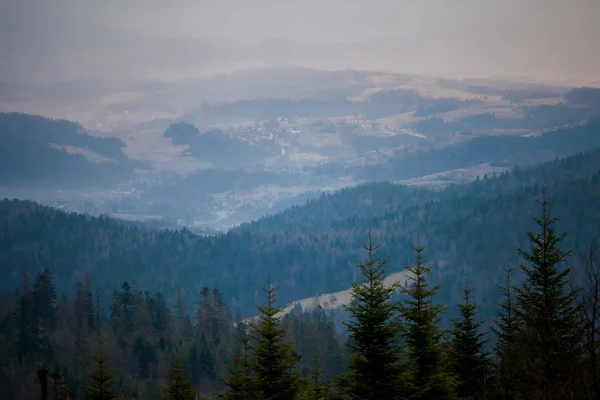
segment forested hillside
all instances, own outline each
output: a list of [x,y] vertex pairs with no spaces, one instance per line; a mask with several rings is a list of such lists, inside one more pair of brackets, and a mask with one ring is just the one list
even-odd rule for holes
[[[194,307],[189,309],[180,297],[169,303],[161,292],[148,292],[135,281],[126,281],[115,287],[109,303],[101,301],[89,274],[74,286],[74,295],[68,297],[56,291],[51,272],[45,269],[34,276],[23,273],[18,292],[0,292],[0,400],[39,399],[40,386],[38,375],[42,367],[48,375],[48,391],[52,400],[91,398],[113,399],[118,398],[158,399],[162,381],[166,376],[173,356],[179,353],[181,365],[189,374],[189,380],[205,394],[223,390],[224,386],[221,380],[226,377],[233,357],[241,350],[237,343],[245,336],[245,327],[238,318],[236,328],[229,305],[217,288],[204,287],[196,293]],[[320,308],[310,313],[295,313],[286,317],[285,322],[291,326],[285,337],[297,350],[299,372],[308,375],[314,356],[320,355],[321,367],[328,368],[324,378],[331,379],[343,371],[344,346],[336,335],[324,311]],[[87,375],[96,365],[89,356],[99,352],[98,336],[104,336],[101,350],[108,359],[103,361],[104,372],[95,376]],[[104,389],[99,389],[88,382],[113,377],[103,382]],[[92,393],[103,390],[105,397],[95,397]],[[187,376],[181,376],[179,381],[184,383]],[[110,393],[125,397],[109,397]],[[189,399],[189,397],[172,397],[176,399]]]
[[277,155],[281,152],[281,149],[276,143],[269,140],[263,140],[258,143],[251,143],[238,138],[234,138],[223,132],[216,130],[201,133],[194,125],[183,122],[178,122],[170,125],[165,131],[163,135],[171,138],[173,145],[188,145],[188,152],[195,157],[208,161],[215,167],[219,167],[246,166],[265,158]]
[[[490,135],[476,136],[472,139],[455,144],[421,151],[408,155],[400,153],[392,157],[387,164],[346,168],[347,172],[364,179],[399,180],[408,179],[458,168],[466,168],[485,163],[492,163],[492,165],[511,167],[515,165],[527,166],[595,148],[600,146],[600,118],[596,112],[591,112],[594,118],[581,117],[586,120],[582,124],[578,118],[568,122],[571,126],[560,126],[549,124],[553,129],[542,134],[525,136],[515,135]],[[432,122],[431,130],[437,133],[463,133],[472,134],[475,128],[454,123],[445,123],[440,119],[437,123]],[[344,168],[341,163],[322,167],[325,171],[329,169]],[[541,129],[540,126],[529,129]],[[530,120],[537,121],[534,116]]]
[[[388,213],[390,209],[400,209],[426,203],[435,199],[447,199],[473,196],[492,198],[499,195],[512,193],[520,189],[534,185],[546,185],[584,178],[588,178],[600,171],[600,149],[557,159],[531,168],[515,168],[508,172],[482,177],[469,184],[452,185],[440,191],[428,190],[385,182],[360,185],[354,188],[343,189],[332,195],[323,195],[319,198],[307,201],[304,206],[293,206],[280,213],[264,217],[257,221],[242,225],[239,229],[268,232],[284,229],[304,230],[310,228],[323,228],[333,223],[345,220],[352,217],[366,217],[381,216]],[[307,221],[305,225],[300,222]]]
[[16,113],[0,113],[0,184],[21,186],[34,185],[45,187],[68,188],[113,185],[119,182],[130,179],[134,167],[141,167],[139,163],[130,160],[121,152],[125,144],[116,138],[102,138],[89,135],[81,125],[70,121],[49,119],[39,116]]
[[[550,211],[550,202],[542,195],[526,245],[514,251],[521,263],[522,284],[514,282],[515,268],[507,266],[496,288],[498,312],[493,315],[483,313],[473,291],[482,283],[469,278],[460,279],[462,298],[455,307],[440,302],[437,293],[445,288],[431,283],[433,268],[423,257],[425,248],[419,240],[412,248],[412,258],[404,267],[410,279],[403,285],[384,286],[391,264],[389,258],[382,258],[370,234],[357,267],[348,307],[347,340],[336,335],[332,324],[320,305],[310,312],[297,309],[282,317],[276,289],[268,278],[252,321],[233,320],[230,306],[218,288],[202,287],[195,295],[195,305],[189,310],[179,290],[173,302],[168,302],[162,293],[146,291],[135,280],[123,282],[113,289],[109,303],[103,302],[89,274],[77,283],[74,296],[58,295],[51,271],[46,269],[32,277],[23,269],[19,289],[0,293],[0,399],[161,399],[172,400],[223,399],[254,400],[275,399],[346,400],[355,399],[529,399],[595,399],[599,393],[598,332],[600,265],[598,242],[592,245],[584,262],[585,278],[579,279],[564,262],[570,253],[564,244],[564,232],[557,229],[557,219]],[[453,314],[447,329],[441,322]]]
[[[571,247],[581,247],[600,234],[600,152],[593,151],[529,169],[523,169],[438,191],[410,188],[384,183],[371,184],[344,190],[217,236],[199,237],[188,231],[155,231],[125,225],[114,220],[65,213],[30,202],[4,200],[0,204],[0,260],[3,276],[7,277],[1,284],[4,289],[17,287],[21,269],[40,270],[46,267],[53,272],[58,289],[69,291],[89,271],[103,298],[107,299],[113,287],[125,280],[136,278],[141,286],[151,291],[161,290],[170,302],[178,289],[183,289],[185,299],[190,303],[202,286],[218,286],[235,311],[240,308],[243,316],[251,315],[258,294],[255,288],[270,272],[273,281],[282,287],[280,300],[284,303],[322,293],[347,289],[355,278],[355,265],[361,245],[370,229],[375,240],[383,242],[382,255],[392,255],[391,272],[399,271],[408,260],[418,234],[427,248],[427,258],[434,266],[432,279],[444,285],[440,295],[445,303],[452,304],[460,294],[457,282],[467,275],[477,284],[473,294],[478,298],[495,286],[503,265],[516,261],[514,250],[528,239],[523,233],[533,227],[530,217],[544,186],[548,197],[553,199],[552,211],[561,218],[558,226],[569,233],[565,244]],[[495,302],[494,296],[486,296],[482,306],[487,313]]]

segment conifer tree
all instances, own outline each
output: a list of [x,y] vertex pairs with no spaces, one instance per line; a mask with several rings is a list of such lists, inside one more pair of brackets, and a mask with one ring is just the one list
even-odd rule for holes
[[458,379],[457,393],[462,398],[470,398],[474,399],[483,397],[486,393],[490,362],[488,353],[485,348],[486,344],[485,333],[481,330],[482,322],[475,322],[475,316],[477,307],[472,301],[471,290],[467,282],[466,286],[463,290],[463,303],[459,304],[459,317],[453,319],[453,323],[451,347],[451,359],[452,371]]
[[111,325],[116,332],[119,328],[120,316],[119,295],[118,292],[115,288],[111,296],[110,315],[110,321]]
[[313,358],[313,363],[309,374],[308,381],[306,387],[304,399],[307,400],[327,400],[331,398],[331,392],[330,383],[323,380],[324,369],[321,368],[319,360],[319,356],[318,355]]
[[155,295],[155,301],[154,306],[152,312],[152,325],[157,331],[162,332],[169,328],[171,323],[171,317],[170,310],[168,309],[166,301],[162,293],[158,292]]
[[386,286],[384,281],[387,276],[389,258],[381,259],[377,258],[377,251],[380,245],[374,245],[370,233],[368,243],[362,247],[367,251],[367,258],[358,265],[362,274],[362,280],[353,283],[350,293],[352,297],[351,303],[345,308],[351,313],[351,320],[346,324],[350,338],[349,345],[353,353],[349,361],[349,371],[347,376],[343,378],[339,385],[341,390],[352,399],[374,399],[383,400],[396,398],[398,389],[400,347],[399,346],[399,327],[396,318],[396,307],[392,300],[392,296],[398,285]]
[[134,322],[134,308],[135,310],[133,290],[131,286],[127,280],[122,285],[120,290],[118,293],[118,308],[120,315],[120,326],[125,332],[129,332],[133,330]]
[[87,320],[87,324],[89,330],[94,329],[96,321],[96,312],[94,308],[93,287],[90,273],[88,272],[86,275],[84,283],[85,293],[85,305]]
[[142,291],[139,287],[139,285],[136,280],[134,280],[131,287],[132,289],[132,313],[131,311],[133,322],[132,326],[133,326],[135,330],[139,330],[143,331],[147,329],[150,323],[150,319],[147,310],[146,305]]
[[521,384],[521,375],[518,371],[519,365],[519,340],[518,335],[520,327],[516,307],[514,295],[514,288],[512,285],[512,274],[515,269],[508,266],[504,269],[506,276],[506,285],[500,288],[503,296],[503,300],[500,305],[500,310],[492,330],[496,336],[496,342],[493,349],[497,359],[495,375],[495,380],[496,392],[501,398],[512,399],[517,397]]
[[95,365],[87,374],[90,381],[84,389],[85,399],[88,400],[111,400],[117,398],[117,393],[113,387],[115,383],[115,371],[107,365],[107,360],[109,359],[109,355],[105,353],[103,348],[105,340],[101,336],[98,340],[99,348],[99,353],[90,356],[95,363]]
[[342,353],[343,349],[336,333],[334,325],[330,320],[324,310],[320,305],[309,314],[315,329],[315,334],[318,339],[313,351],[313,355],[316,353],[319,357],[319,362],[325,370],[324,377],[330,378],[338,375],[345,370]]
[[101,304],[99,291],[97,288],[95,291],[95,303],[96,305],[94,311],[95,311],[94,324],[96,330],[99,330],[101,325],[101,315],[103,310],[101,310]]
[[232,365],[229,369],[229,374],[223,382],[227,389],[221,398],[225,400],[258,400],[259,398],[254,378],[252,374],[251,366],[249,338],[243,337],[241,340],[241,352],[234,357]]
[[423,255],[424,247],[418,244],[412,247],[416,254],[416,261],[414,266],[406,265],[408,285],[400,288],[404,298],[399,305],[401,320],[403,324],[402,335],[404,340],[407,371],[402,375],[407,387],[408,397],[415,399],[456,399],[456,378],[442,367],[442,350],[441,341],[443,333],[439,326],[441,314],[443,310],[442,305],[434,305],[432,299],[440,286],[429,288],[428,279],[429,267],[423,263]]
[[180,349],[178,348],[166,377],[167,379],[166,383],[161,388],[161,400],[194,400],[196,396],[196,391],[190,381],[189,374],[186,373],[183,363],[183,359],[180,353]]
[[50,273],[47,269],[36,274],[36,279],[32,290],[30,290],[29,277],[25,270],[23,279],[22,290],[16,309],[12,314],[13,325],[11,342],[15,358],[20,361],[34,361],[44,363],[53,359],[53,350],[50,342],[49,333],[56,323],[56,307],[57,299]]
[[37,274],[32,293],[32,298],[35,316],[44,328],[53,328],[56,322],[56,308],[58,300],[51,273],[48,269],[45,269]]
[[22,362],[31,360],[32,356],[36,354],[39,348],[39,344],[38,335],[39,331],[37,322],[34,317],[33,303],[30,294],[22,294],[19,298],[16,309],[13,313],[14,332],[12,349],[16,359]]
[[84,336],[87,332],[90,327],[89,324],[87,311],[88,303],[88,298],[86,289],[84,285],[80,281],[77,284],[75,299],[75,333],[78,338]]
[[51,390],[53,400],[68,400],[69,396],[68,388],[63,375],[60,371],[56,371],[50,375],[52,379],[52,383]]
[[186,332],[188,328],[187,326],[189,322],[189,316],[187,312],[187,307],[184,300],[183,295],[183,290],[178,288],[176,298],[173,304],[174,311],[175,327],[175,336],[179,341],[184,337]]
[[29,270],[27,267],[23,266],[21,270],[21,278],[20,291],[20,295],[29,295],[31,290],[31,279],[30,275]]
[[298,383],[299,375],[296,369],[297,360],[292,351],[292,344],[285,341],[287,326],[278,319],[282,309],[275,306],[275,296],[276,288],[272,286],[269,278],[267,289],[263,287],[266,297],[265,305],[257,306],[258,315],[255,322],[251,323],[253,344],[253,369],[258,392],[261,399],[268,400],[292,400],[298,391]]
[[525,381],[524,397],[568,398],[576,391],[580,372],[573,367],[579,364],[583,339],[576,306],[577,292],[568,288],[569,268],[561,268],[560,264],[565,261],[571,251],[563,251],[559,246],[566,236],[556,233],[553,226],[558,219],[549,215],[548,207],[550,203],[544,196],[542,200],[537,202],[541,205],[541,216],[533,218],[539,228],[538,233],[528,232],[530,244],[529,250],[518,250],[528,265],[521,265],[525,280],[517,292],[518,315],[522,322],[520,336],[526,350],[519,356],[523,362],[522,370]]

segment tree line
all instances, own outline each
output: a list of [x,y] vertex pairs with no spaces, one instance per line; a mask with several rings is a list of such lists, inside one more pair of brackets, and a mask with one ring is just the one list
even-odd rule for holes
[[[599,333],[597,319],[599,294],[598,265],[591,265],[587,290],[570,287],[568,280],[570,269],[563,266],[570,252],[560,248],[565,235],[555,232],[554,223],[558,220],[549,213],[547,200],[542,199],[540,215],[533,218],[538,227],[537,231],[528,233],[529,247],[518,250],[524,262],[519,266],[525,277],[521,285],[514,287],[511,278],[515,268],[506,267],[506,284],[500,288],[503,294],[501,310],[494,320],[493,330],[495,337],[493,344],[488,341],[467,283],[463,289],[463,300],[458,306],[458,316],[452,319],[452,328],[446,331],[439,326],[444,307],[433,300],[439,286],[431,286],[428,281],[430,270],[423,258],[424,247],[419,244],[413,247],[415,254],[414,264],[406,266],[410,283],[404,286],[385,287],[389,258],[380,259],[377,255],[378,246],[370,239],[365,248],[368,254],[359,267],[363,277],[352,286],[352,301],[347,308],[353,318],[348,322],[350,354],[347,371],[336,378],[333,391],[329,382],[320,381],[317,364],[311,375],[316,380],[305,382],[296,377],[290,365],[295,361],[287,344],[278,342],[284,327],[277,328],[273,319],[272,290],[267,289],[267,304],[259,309],[258,327],[252,327],[254,344],[250,345],[251,363],[247,362],[247,352],[238,360],[228,379],[226,399],[482,399],[487,398],[510,399],[592,399],[598,396],[597,338]],[[263,366],[266,348],[271,355],[267,367]],[[392,300],[397,289],[403,295],[399,302]]]
[[[562,217],[558,228],[573,233],[564,242],[569,248],[588,241],[598,234],[597,226],[600,219],[597,191],[600,180],[600,151],[596,150],[532,168],[521,168],[493,177],[484,177],[469,184],[451,186],[441,191],[384,183],[375,183],[342,190],[221,234],[203,237],[186,230],[154,230],[125,224],[110,218],[67,213],[28,201],[0,200],[0,266],[5,278],[0,283],[0,289],[7,290],[19,285],[19,271],[24,265],[33,270],[47,268],[52,271],[57,290],[73,297],[76,284],[89,271],[103,301],[109,302],[113,288],[134,276],[142,288],[151,292],[161,292],[170,304],[177,295],[177,288],[184,289],[183,296],[191,308],[197,294],[204,286],[217,287],[235,310],[239,307],[244,317],[252,315],[258,298],[256,288],[271,270],[271,278],[281,289],[279,296],[283,304],[319,293],[334,292],[347,289],[354,279],[354,263],[360,258],[361,244],[367,240],[366,232],[371,229],[374,240],[382,244],[381,255],[393,257],[392,271],[396,273],[411,256],[410,243],[418,231],[429,249],[428,260],[433,265],[446,264],[448,268],[433,270],[432,282],[442,286],[438,294],[446,304],[455,304],[461,294],[455,284],[463,271],[469,273],[476,292],[495,293],[493,282],[502,278],[502,266],[517,262],[518,256],[514,249],[525,245],[526,237],[520,233],[531,229],[532,223],[528,217],[535,209],[535,199],[544,185],[554,200],[553,209]],[[481,300],[480,309],[489,318],[495,313],[497,295]]]
[[457,312],[448,329],[440,324],[447,307],[435,300],[440,286],[430,284],[431,267],[425,261],[424,246],[417,240],[413,262],[406,266],[408,282],[386,287],[390,258],[378,256],[379,247],[370,236],[365,248],[367,256],[358,266],[361,276],[351,287],[352,301],[348,304],[347,341],[337,336],[325,311],[319,306],[311,312],[299,310],[284,316],[276,303],[276,287],[269,282],[263,289],[264,302],[256,307],[256,317],[249,320],[234,318],[218,289],[203,288],[197,297],[196,310],[191,317],[181,295],[169,306],[161,293],[142,292],[135,283],[124,282],[114,293],[107,313],[88,276],[79,284],[73,300],[57,296],[49,270],[38,272],[32,283],[25,272],[18,292],[3,294],[1,357],[3,375],[1,396],[8,398],[84,399],[192,399],[205,398],[244,399],[594,399],[599,395],[598,346],[600,301],[600,268],[596,254],[599,246],[591,246],[586,261],[587,278],[578,286],[570,282],[569,250],[563,249],[565,236],[554,229],[557,219],[549,213],[549,200],[541,199],[541,212],[533,219],[537,228],[527,233],[528,245],[520,249],[522,281],[515,285],[516,268],[505,267],[505,282],[498,287],[503,296],[489,336],[472,295],[472,282],[465,282]]

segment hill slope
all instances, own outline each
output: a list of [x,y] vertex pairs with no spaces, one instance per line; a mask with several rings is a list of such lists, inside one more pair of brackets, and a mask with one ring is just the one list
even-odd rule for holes
[[[459,168],[471,167],[478,164],[489,163],[501,167],[519,165],[531,165],[595,148],[600,146],[600,117],[596,116],[570,126],[559,126],[539,132],[535,135],[522,136],[518,135],[488,135],[477,137],[452,145],[419,151],[409,154],[398,152],[391,157],[387,163],[362,166],[345,167],[341,164],[332,164],[321,168],[325,171],[345,168],[348,173],[360,179],[403,180]],[[443,130],[438,127],[436,131]]]
[[[541,185],[546,185],[548,196],[554,199],[551,212],[561,217],[558,228],[569,232],[568,245],[583,244],[600,233],[600,149],[526,170],[521,169],[493,178],[486,178],[467,185],[456,185],[441,191],[408,188],[387,183],[371,184],[341,191],[217,236],[199,237],[187,231],[155,231],[125,225],[111,219],[64,213],[29,202],[7,200],[0,202],[0,265],[4,277],[2,287],[16,287],[20,268],[52,268],[59,289],[70,290],[88,269],[105,295],[122,280],[137,279],[141,286],[173,295],[177,288],[183,288],[190,302],[202,286],[218,286],[246,316],[251,314],[258,294],[256,287],[264,283],[268,272],[281,289],[280,302],[285,303],[323,293],[347,290],[357,273],[356,263],[362,256],[361,246],[370,228],[376,241],[383,241],[382,256],[392,256],[391,272],[400,271],[412,257],[411,246],[418,232],[428,252],[427,260],[435,265],[433,280],[444,283],[441,294],[446,302],[452,302],[458,285],[466,276],[476,283],[477,295],[492,292],[502,265],[519,260],[515,249],[526,244],[525,232],[533,226],[530,216],[537,211],[535,200],[541,195]],[[491,307],[495,300],[493,296],[486,296],[484,307]]]
[[88,135],[82,126],[71,121],[50,119],[38,116],[15,113],[0,113],[0,184],[21,186],[33,184],[60,188],[71,187],[112,185],[116,182],[128,179],[133,172],[133,168],[140,165],[132,162],[123,155],[122,150],[124,144],[116,138],[102,138]]

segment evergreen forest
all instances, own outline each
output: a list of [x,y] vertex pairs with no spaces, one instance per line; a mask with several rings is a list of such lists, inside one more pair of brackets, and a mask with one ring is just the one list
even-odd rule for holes
[[[0,264],[4,278],[0,295],[0,399],[516,399],[595,399],[600,396],[599,357],[600,317],[600,243],[597,239],[600,216],[600,153],[596,150],[526,169],[518,169],[441,190],[420,189],[386,183],[369,184],[336,192],[216,236],[200,237],[188,231],[152,230],[106,218],[66,213],[26,201],[6,200],[0,202]],[[349,288],[350,301],[337,308],[319,304],[286,312],[282,308],[300,298]],[[388,276],[403,271],[404,280],[389,284]]]

